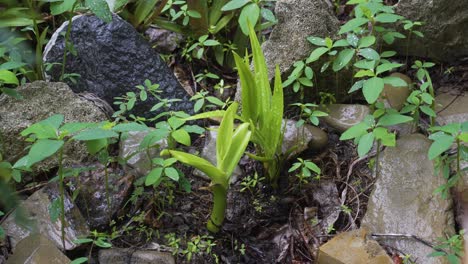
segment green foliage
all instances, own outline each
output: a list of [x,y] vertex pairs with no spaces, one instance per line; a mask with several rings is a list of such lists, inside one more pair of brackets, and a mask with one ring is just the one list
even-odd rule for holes
[[314,173],[316,174],[315,178],[320,180],[321,169],[313,162],[309,160],[304,160],[300,158],[297,158],[298,162],[294,163],[288,171],[289,172],[297,171],[296,176],[299,180],[300,185],[308,183],[308,180],[312,175]]
[[284,108],[283,93],[279,68],[276,66],[273,93],[271,89],[268,76],[268,70],[263,53],[253,28],[250,29],[250,38],[252,49],[254,72],[250,72],[250,62],[247,55],[244,60],[238,55],[234,54],[235,61],[238,71],[241,84],[242,114],[242,119],[251,124],[252,136],[252,141],[256,146],[257,155],[250,155],[250,156],[263,162],[267,177],[272,184],[276,186],[280,168],[281,161],[276,158],[281,154],[282,136],[282,121]]
[[254,175],[248,175],[241,180],[243,181],[239,184],[243,187],[240,190],[240,192],[245,192],[243,191],[249,190],[250,193],[253,193],[253,190],[257,187],[258,183],[264,180],[266,178],[262,177],[259,177],[258,173],[256,172],[255,171]]
[[396,142],[396,135],[388,131],[387,127],[412,121],[412,118],[404,115],[399,114],[396,110],[390,109],[386,109],[380,104],[381,108],[375,111],[373,115],[368,115],[364,120],[364,121],[348,129],[341,135],[340,140],[345,140],[354,139],[354,141],[358,147],[358,153],[359,157],[364,157],[371,149],[375,141],[385,146],[395,146]]
[[212,232],[218,232],[223,222],[226,205],[226,197],[229,184],[229,180],[234,169],[244,152],[250,139],[251,133],[248,129],[250,125],[246,123],[239,125],[233,132],[234,126],[234,119],[237,108],[237,103],[233,103],[225,112],[218,131],[216,146],[216,166],[212,164],[208,161],[195,155],[173,150],[165,150],[160,154],[165,155],[170,155],[181,162],[198,169],[210,177],[212,182],[210,186],[214,196],[214,203],[212,213],[207,225],[208,230]]
[[310,103],[302,104],[304,103],[295,103],[290,105],[298,107],[300,108],[300,119],[296,122],[296,127],[302,127],[305,123],[310,122],[313,126],[318,126],[319,122],[319,117],[329,116],[328,115],[328,114],[322,111],[315,109],[319,106],[318,105]]
[[431,257],[442,257],[440,256],[446,257],[450,264],[461,264],[460,260],[464,253],[464,245],[463,247],[464,240],[463,238],[465,230],[461,230],[459,233],[447,238],[440,238],[438,239],[440,243],[434,247],[434,252],[429,255]]

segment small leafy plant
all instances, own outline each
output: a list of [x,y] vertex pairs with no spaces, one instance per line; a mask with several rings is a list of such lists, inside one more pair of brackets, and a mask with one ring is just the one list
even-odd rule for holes
[[216,154],[217,162],[215,166],[208,161],[195,155],[173,150],[166,150],[162,151],[161,155],[169,155],[181,162],[198,169],[206,174],[211,180],[210,188],[213,194],[214,203],[210,218],[207,224],[208,230],[212,232],[218,232],[220,229],[224,220],[224,216],[226,207],[227,192],[229,187],[229,180],[235,167],[244,153],[251,136],[248,123],[244,123],[240,125],[233,131],[234,125],[234,119],[237,108],[237,103],[233,103],[225,112],[218,131],[216,146]]
[[297,171],[296,176],[299,180],[299,185],[302,186],[302,184],[306,184],[310,181],[308,181],[314,172],[318,176],[314,177],[318,179],[320,178],[321,170],[315,163],[309,160],[305,160],[301,158],[297,158],[298,162],[294,163],[288,171],[288,172],[292,172]]
[[461,230],[459,233],[447,238],[439,238],[440,243],[434,247],[435,251],[428,256],[433,257],[439,257],[443,256],[447,258],[448,262],[451,264],[461,264],[460,260],[464,253],[464,245],[463,247],[464,240],[463,238],[465,230]]

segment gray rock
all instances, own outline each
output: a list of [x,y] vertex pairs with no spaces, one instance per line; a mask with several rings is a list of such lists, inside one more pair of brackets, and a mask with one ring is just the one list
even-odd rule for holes
[[[293,65],[296,61],[306,59],[316,47],[307,40],[308,36],[326,37],[328,36],[333,38],[337,34],[340,24],[333,11],[327,3],[327,1],[317,0],[280,0],[276,2],[275,13],[278,20],[277,24],[273,29],[269,39],[263,43],[262,47],[269,70],[269,76],[273,79],[275,66],[279,65],[280,71],[284,81],[293,69]],[[352,73],[343,69],[337,77],[333,74],[328,73],[319,75],[318,82],[313,89],[305,89],[305,101],[309,100],[313,101],[317,99],[318,91],[327,91],[335,94],[336,98],[344,99],[350,87],[349,83],[352,77]],[[299,96],[296,92],[295,94],[289,86],[285,91],[285,105],[299,101]],[[325,61],[319,61],[313,64],[314,71],[319,74],[321,65]]]
[[134,176],[125,173],[121,168],[109,166],[107,170],[108,175],[109,197],[109,206],[107,202],[106,189],[106,173],[103,165],[99,163],[93,164],[84,164],[95,168],[90,171],[86,171],[81,173],[76,177],[71,178],[69,187],[72,192],[79,191],[75,201],[80,210],[86,218],[90,228],[93,230],[104,230],[109,227],[110,220],[119,210],[123,210],[123,204],[127,199],[134,180]]
[[[426,155],[432,142],[420,134],[414,134],[398,138],[396,147],[385,149],[379,161],[380,172],[369,200],[366,214],[361,225],[373,233],[383,233],[412,234],[424,240],[436,243],[438,237],[445,237],[446,234],[450,235],[454,233],[452,205],[450,200],[443,200],[439,194],[434,194],[434,190],[446,181],[441,175],[435,176],[433,164]],[[384,245],[390,245],[404,253],[409,254],[421,264],[448,263],[442,258],[430,258],[426,256],[432,252],[432,249],[413,239],[405,238],[386,238],[382,240]]]
[[[206,159],[216,166],[217,161],[216,160],[216,148],[217,132],[218,126],[210,126],[207,130],[205,140],[205,144],[201,152],[200,156],[205,159]],[[242,169],[237,165],[234,170],[231,176],[230,181],[232,183],[236,182],[243,174]],[[200,177],[208,179],[204,173],[197,169],[195,169],[193,174]]]
[[333,36],[338,32],[339,22],[325,1],[315,0],[280,0],[276,2],[275,14],[278,20],[278,24],[274,27],[269,39],[262,45],[269,70],[269,74],[272,78],[274,74],[275,65],[278,64],[282,73],[288,72],[291,68],[295,61],[307,58],[314,46],[308,42],[306,38],[310,36],[316,36],[320,37]]
[[292,120],[285,119],[283,122],[284,135],[282,147],[282,153],[285,154],[292,150],[292,152],[286,158],[291,158],[309,148],[316,150],[320,149],[327,145],[328,139],[328,135],[323,131],[319,128],[311,125],[306,124],[299,128],[296,127],[296,121]]
[[99,263],[102,264],[129,264],[130,262],[131,256],[134,250],[125,248],[113,248],[109,249],[101,249],[98,254]]
[[366,116],[370,114],[370,110],[368,106],[364,105],[350,104],[333,104],[325,106],[325,110],[328,114],[328,116],[322,117],[321,120],[331,127],[335,129],[341,133],[345,131],[351,127],[363,121]]
[[[33,230],[26,229],[18,225],[15,221],[15,217],[16,212],[11,213],[2,225],[6,233],[10,238],[13,248],[17,245],[19,241],[33,233],[39,232],[49,239],[59,248],[63,250],[61,235],[61,222],[58,218],[56,222],[52,222],[49,212],[50,204],[59,197],[58,184],[52,183],[37,191],[20,205],[30,216],[33,221]],[[89,234],[89,229],[84,218],[67,193],[65,194],[65,220],[66,224],[65,231],[65,250],[72,250],[78,246],[72,241]]]
[[[66,122],[100,122],[108,119],[103,111],[92,102],[88,101],[72,92],[70,88],[64,83],[49,83],[41,81],[37,81],[18,88],[18,92],[23,95],[24,100],[18,100],[4,95],[0,96],[0,151],[8,161],[14,162],[28,153],[24,148],[31,144],[24,142],[24,138],[20,137],[20,132],[33,124],[49,117],[55,114],[63,114]],[[68,165],[85,161],[90,158],[85,146],[79,142],[74,142],[66,145],[64,151],[64,163]],[[47,171],[57,166],[57,159],[54,158],[43,161],[34,168],[34,172]]]
[[185,38],[183,35],[164,29],[156,27],[149,27],[145,33],[149,39],[150,43],[154,49],[158,52],[162,54],[171,54],[182,42]]
[[7,264],[64,264],[69,263],[72,261],[67,257],[47,238],[40,234],[35,234],[21,240],[13,251],[13,255],[8,258]]
[[99,251],[99,263],[104,264],[175,264],[175,259],[170,253],[153,250],[140,250],[134,251],[127,249],[105,249]]
[[393,86],[389,84],[385,84],[383,91],[379,100],[383,101],[387,108],[393,108],[399,111],[402,109],[411,91],[410,87],[413,81],[407,75],[399,73],[393,73],[389,75],[392,77],[398,77],[406,82],[407,86],[397,87]]
[[[421,38],[412,35],[409,49],[409,54],[423,57],[426,57],[442,61],[450,61],[468,56],[468,20],[468,1],[450,0],[434,0],[430,1],[424,0],[400,0],[396,6],[396,13],[406,17],[414,21],[420,21],[425,22],[423,26],[416,29],[424,33],[425,37]],[[404,39],[398,42],[397,50],[401,54],[406,54],[407,41]]]
[[436,111],[437,113],[436,122],[441,125],[446,125],[452,123],[462,123],[468,121],[468,107],[467,109],[468,101],[468,96],[466,92],[460,95],[453,95],[449,93],[444,93],[436,96]]
[[[148,78],[152,83],[159,84],[161,89],[160,97],[169,99],[176,98],[183,100],[171,105],[170,110],[175,111],[185,111],[192,114],[193,102],[189,101],[189,97],[160,56],[152,49],[149,43],[144,40],[132,26],[115,14],[111,23],[107,24],[95,16],[84,16],[74,16],[70,39],[77,53],[76,57],[70,54],[67,57],[65,72],[81,74],[76,84],[68,80],[67,81],[74,92],[78,93],[87,92],[92,93],[117,108],[117,106],[112,104],[115,96],[122,96],[131,91],[139,91],[135,86],[143,84]],[[45,63],[61,63],[63,57],[65,42],[63,34],[69,22],[65,22],[54,34],[45,49],[44,58]],[[140,116],[153,117],[165,109],[149,113],[150,108],[159,101],[151,96],[144,102],[137,101],[133,113]],[[61,66],[55,65],[48,74],[51,80],[60,80]]]
[[133,253],[131,259],[130,264],[175,264],[175,260],[171,253],[155,251],[145,250],[140,250]]
[[147,131],[132,131],[127,134],[119,143],[120,148],[119,153],[119,157],[126,160],[126,164],[132,169],[132,173],[139,177],[146,176],[149,172],[151,168],[151,163],[150,159],[157,158],[161,150],[167,147],[167,142],[165,139],[158,141],[159,148],[155,147],[148,150],[140,150],[139,148],[141,142],[149,132]]

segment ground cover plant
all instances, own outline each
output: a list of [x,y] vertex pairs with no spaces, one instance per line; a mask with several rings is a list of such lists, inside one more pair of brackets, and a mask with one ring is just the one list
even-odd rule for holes
[[[132,91],[115,97],[112,120],[96,123],[64,122],[64,115],[53,113],[22,131],[20,136],[29,143],[24,156],[12,161],[2,155],[2,137],[0,133],[0,218],[4,219],[16,209],[17,223],[29,224],[20,205],[20,197],[50,182],[58,182],[60,196],[49,205],[51,222],[60,222],[61,247],[65,248],[66,212],[65,198],[70,178],[79,176],[82,171],[66,166],[63,158],[65,147],[74,142],[81,142],[87,150],[104,168],[104,199],[109,209],[114,198],[111,194],[116,187],[110,184],[110,168],[125,167],[130,160],[142,154],[148,161],[148,169],[132,182],[131,193],[118,212],[107,216],[108,225],[105,230],[95,230],[73,242],[83,247],[66,253],[75,263],[95,262],[98,250],[135,244],[138,249],[153,243],[170,252],[182,263],[313,263],[317,258],[317,248],[335,234],[359,227],[373,183],[372,175],[379,178],[381,152],[397,145],[396,125],[409,124],[432,141],[426,158],[434,161],[435,170],[447,180],[433,192],[448,200],[463,177],[462,163],[467,160],[468,122],[437,125],[435,64],[385,49],[394,42],[410,42],[412,37],[425,37],[417,28],[423,24],[395,14],[392,6],[381,0],[335,1],[336,7],[354,6],[336,36],[311,36],[306,39],[314,46],[308,57],[294,63],[292,71],[282,78],[279,67],[274,67],[274,76],[268,76],[268,67],[261,46],[264,30],[277,22],[269,6],[275,1],[227,0],[199,1],[154,0],[116,1],[92,0],[25,1],[1,1],[0,27],[6,29],[8,34],[0,34],[0,94],[22,100],[15,88],[27,82],[43,79],[45,71],[52,66],[42,63],[43,49],[56,25],[52,21],[69,22],[65,35],[65,50],[61,66],[61,80],[79,81],[80,75],[65,72],[67,57],[77,55],[70,38],[73,15],[80,13],[93,14],[110,23],[114,11],[142,32],[156,25],[183,34],[187,39],[168,59],[177,64],[188,64],[196,69],[189,72],[196,90],[191,99],[194,104],[194,115],[172,110],[171,106],[181,102],[180,98],[162,98],[160,85],[147,80]],[[321,102],[307,102],[304,95],[324,74],[338,75],[352,72],[348,90],[354,99],[369,106],[370,114],[341,134],[327,129],[331,139],[325,150],[309,150],[295,155],[297,144],[284,151],[285,119],[292,117],[303,141],[306,127],[324,128],[323,118],[328,116],[327,105],[337,101],[332,93],[320,92]],[[460,227],[456,234],[449,234],[436,245],[429,244],[434,250],[432,257],[446,257],[450,264],[461,263],[464,230]],[[220,121],[215,142],[214,163],[200,152],[207,136],[203,127],[216,122]],[[385,85],[411,89],[399,110],[386,103]],[[56,159],[56,168],[38,184],[29,180],[34,167],[46,159]],[[117,145],[136,133],[144,133],[136,151],[125,157],[116,154]],[[165,110],[160,114],[150,117],[135,116],[132,112],[139,101],[147,101],[151,96],[159,101],[148,111]],[[413,263],[413,257],[387,248],[397,263]],[[232,78],[239,79],[240,101],[236,102],[224,94],[236,86]],[[298,101],[285,106],[284,88],[300,94]],[[396,70],[415,77],[415,82],[409,83],[393,74]],[[336,190],[325,192],[327,182],[332,182]],[[315,197],[325,194],[327,205]],[[31,43],[32,51],[22,47],[22,43]],[[236,176],[235,167],[241,168],[245,173]],[[196,178],[194,168],[202,172],[201,179]],[[0,238],[5,237],[6,230],[0,227]],[[72,195],[74,200],[79,194],[79,187]]]

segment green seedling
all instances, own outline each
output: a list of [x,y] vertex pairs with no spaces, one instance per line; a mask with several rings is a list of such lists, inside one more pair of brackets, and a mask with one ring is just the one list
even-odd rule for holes
[[218,232],[222,225],[225,216],[227,193],[229,186],[229,180],[235,167],[244,153],[251,136],[248,123],[244,123],[240,125],[233,131],[234,125],[234,119],[238,104],[234,102],[225,112],[218,131],[216,146],[216,155],[217,161],[215,166],[208,161],[195,155],[173,150],[166,150],[162,151],[161,155],[170,155],[181,162],[198,169],[206,174],[211,180],[210,188],[213,194],[213,207],[210,218],[207,224],[208,230],[212,232]]

